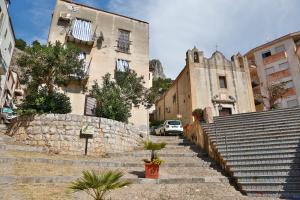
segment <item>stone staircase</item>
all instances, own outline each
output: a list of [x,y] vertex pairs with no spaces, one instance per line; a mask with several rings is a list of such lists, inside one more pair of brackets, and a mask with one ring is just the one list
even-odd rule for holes
[[148,179],[144,179],[144,164],[142,160],[150,157],[150,152],[140,149],[133,152],[110,154],[101,158],[94,157],[57,155],[49,154],[42,148],[16,144],[13,139],[7,136],[0,135],[0,199],[10,200],[37,199],[74,199],[78,200],[83,199],[88,199],[84,193],[72,193],[68,188],[70,182],[81,176],[82,170],[95,170],[100,172],[111,169],[119,170],[124,172],[124,179],[132,181],[134,184],[126,188],[115,191],[111,193],[108,199],[157,199],[196,199],[223,199],[227,200],[236,199],[251,199],[244,196],[231,185],[228,178],[222,174],[222,170],[218,167],[217,163],[208,158],[206,154],[198,150],[198,148],[190,142],[178,137],[172,136],[167,137],[161,136],[150,136],[152,141],[167,143],[167,147],[160,152],[160,156],[165,162],[160,169],[160,179],[156,180]]
[[289,109],[281,109],[263,112],[239,114],[230,116],[214,118],[214,123],[208,124],[202,124],[204,130],[207,134],[211,142],[224,162],[224,166],[228,169],[233,178],[235,179],[239,189],[241,191],[249,196],[264,196],[285,198],[300,199],[300,108],[293,108]]

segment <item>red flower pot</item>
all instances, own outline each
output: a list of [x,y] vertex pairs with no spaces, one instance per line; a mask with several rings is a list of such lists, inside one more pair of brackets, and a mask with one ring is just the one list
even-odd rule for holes
[[145,178],[156,179],[160,178],[159,177],[159,165],[155,164],[147,163],[145,163]]

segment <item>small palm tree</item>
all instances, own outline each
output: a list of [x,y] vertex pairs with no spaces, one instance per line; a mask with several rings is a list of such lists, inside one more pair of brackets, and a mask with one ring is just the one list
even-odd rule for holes
[[132,184],[130,182],[126,181],[121,181],[120,178],[124,175],[122,172],[116,171],[110,171],[102,173],[97,174],[95,171],[83,171],[83,177],[80,178],[73,182],[72,182],[70,187],[74,192],[83,191],[84,191],[95,200],[103,200],[106,193],[112,190],[121,188],[130,184]]

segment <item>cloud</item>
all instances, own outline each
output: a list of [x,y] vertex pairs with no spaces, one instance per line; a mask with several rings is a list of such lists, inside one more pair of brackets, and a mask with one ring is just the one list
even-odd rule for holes
[[215,50],[218,44],[219,48],[228,58],[232,55],[238,52],[244,53],[256,46],[265,42],[276,38],[288,33],[300,30],[300,23],[296,20],[298,17],[298,9],[300,6],[300,2],[296,0],[229,0],[184,0],[111,0],[108,8],[116,12],[133,17],[148,21],[150,24],[150,57],[160,59],[165,67],[165,70],[168,76],[175,78],[184,66],[185,52],[196,45],[198,49],[203,50],[208,58]]

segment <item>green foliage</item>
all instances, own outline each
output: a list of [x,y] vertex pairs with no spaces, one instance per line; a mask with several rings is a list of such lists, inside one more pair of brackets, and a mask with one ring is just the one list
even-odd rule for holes
[[158,79],[153,81],[152,86],[153,87],[149,89],[151,90],[148,90],[145,96],[145,102],[147,102],[147,103],[146,107],[150,108],[160,96],[164,94],[165,90],[166,92],[172,84],[172,80],[170,79],[166,79],[158,78]]
[[144,162],[153,164],[157,164],[159,165],[163,163],[163,160],[160,159],[157,152],[155,151],[158,151],[164,148],[165,148],[166,144],[167,143],[154,143],[151,141],[145,141],[144,144],[144,149],[147,150],[151,150],[151,158],[150,160],[146,159],[144,159]]
[[150,123],[150,127],[157,127],[163,124],[165,122],[163,121],[153,121],[151,122]]
[[38,41],[34,41],[31,46],[26,48],[25,52],[17,61],[18,65],[21,66],[21,83],[27,85],[27,96],[21,107],[22,112],[26,110],[35,110],[39,113],[66,113],[71,111],[70,101],[68,97],[58,92],[58,87],[66,86],[75,76],[77,80],[81,80],[84,76],[83,65],[83,61],[78,59],[78,57],[80,50],[74,45],[70,44],[65,47],[61,43],[57,42],[54,44],[41,45]]
[[199,108],[197,109],[195,109],[192,113],[192,114],[195,118],[199,120],[203,118],[203,110]]
[[151,141],[145,141],[144,144],[144,149],[146,150],[157,151],[162,149],[165,148],[166,144],[167,143],[155,143]]
[[117,189],[130,185],[131,183],[127,181],[121,181],[120,179],[122,178],[123,174],[122,172],[114,171],[109,171],[104,173],[98,174],[94,171],[83,171],[83,177],[76,180],[76,181],[72,182],[70,187],[74,192],[83,191],[85,192],[95,200],[103,200],[105,196],[109,191]]
[[96,116],[100,117],[107,118],[123,122],[128,122],[128,118],[132,115],[131,114],[130,115],[131,105],[122,94],[121,88],[113,81],[111,79],[111,74],[107,74],[103,77],[103,81],[102,86],[101,88],[97,82],[95,82],[95,83],[90,91],[90,95],[95,98],[96,98],[97,102],[96,112]]
[[131,115],[131,110],[133,106],[137,107],[141,105],[145,105],[145,94],[147,90],[144,86],[144,79],[142,76],[138,76],[134,70],[127,69],[123,72],[119,71],[115,71],[114,78],[115,81],[111,80],[111,74],[106,74],[103,78],[102,86],[100,87],[96,81],[95,83],[90,91],[90,95],[97,100],[96,114],[98,117],[102,117],[128,123],[128,119]]
[[137,107],[144,101],[144,94],[146,90],[146,89],[143,84],[145,84],[144,77],[142,76],[138,76],[136,72],[135,71],[130,69],[126,69],[124,72],[120,71],[115,71],[115,75],[114,77],[116,81],[116,83],[121,89],[122,93],[124,96],[126,101],[130,104],[132,104]]
[[15,43],[15,47],[19,49],[24,51],[26,49],[27,45],[27,43],[22,39],[16,39]]
[[54,113],[63,114],[70,113],[71,111],[70,98],[65,95],[61,93],[55,91],[50,93],[49,94],[47,90],[42,90],[38,92],[32,92],[25,97],[25,100],[21,107],[21,114],[28,115],[26,114],[31,114],[40,113],[38,114],[47,113]]

